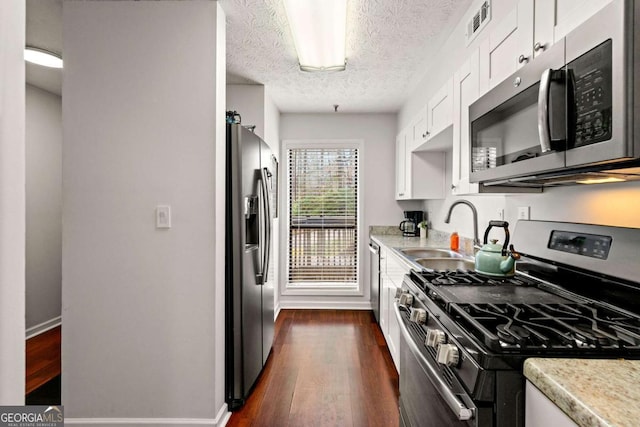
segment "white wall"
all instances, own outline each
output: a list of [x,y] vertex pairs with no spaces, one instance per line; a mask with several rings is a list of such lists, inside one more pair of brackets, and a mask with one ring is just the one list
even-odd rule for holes
[[[226,106],[227,110],[236,111],[241,115],[241,123],[246,126],[252,125],[255,126],[254,133],[266,141],[265,134],[265,87],[261,85],[234,84],[227,85],[226,98]],[[271,142],[270,146],[275,144]]]
[[25,384],[25,207],[25,77],[23,51],[25,44],[25,3],[19,0],[0,1],[0,405],[24,405]]
[[[342,307],[369,308],[369,274],[368,229],[370,225],[381,225],[398,224],[402,219],[404,209],[413,208],[413,204],[395,202],[395,173],[394,166],[395,150],[396,114],[288,114],[281,114],[280,135],[281,140],[346,139],[357,139],[365,141],[360,158],[361,208],[362,219],[359,254],[361,273],[360,278],[365,294],[361,297],[305,297],[281,295],[281,304],[283,308],[291,306],[310,307]],[[281,179],[286,181],[286,153],[282,150],[281,169]],[[281,255],[286,261],[286,231],[282,230],[283,253]],[[283,226],[286,197],[281,197],[282,226]],[[280,284],[284,286],[285,279],[283,276]]]
[[[517,221],[518,207],[529,206],[531,219],[588,223],[640,228],[640,182],[631,182],[627,183],[591,185],[578,185],[545,189],[543,193],[464,196],[449,196],[444,200],[432,200],[424,203],[424,209],[431,213],[432,226],[436,229],[451,232],[456,230],[463,236],[471,238],[473,234],[471,210],[464,206],[456,207],[453,213],[450,224],[443,223],[449,208],[455,200],[464,199],[471,201],[476,206],[479,216],[479,234],[481,239],[489,220],[498,219],[496,211],[504,208],[505,218],[511,225],[512,232]],[[447,160],[447,188],[450,188],[451,172],[450,151]],[[499,231],[496,231],[496,238],[502,238]]]
[[[224,18],[217,2],[129,2],[84,1],[63,3],[65,74],[63,90],[63,333],[62,352],[63,364],[62,397],[68,423],[128,424],[214,425],[225,412],[223,375],[224,363],[224,267],[224,165],[224,75]],[[160,204],[171,204],[172,229],[155,229],[155,207]]]
[[26,325],[27,329],[59,317],[61,312],[62,193],[62,114],[61,97],[27,84],[26,89]]

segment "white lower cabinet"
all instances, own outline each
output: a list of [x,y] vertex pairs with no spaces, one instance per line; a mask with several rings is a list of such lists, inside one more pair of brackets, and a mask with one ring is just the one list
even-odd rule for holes
[[405,275],[409,273],[411,267],[386,247],[381,246],[381,295],[380,326],[395,365],[398,372],[400,368],[399,340],[400,342],[400,327],[396,317],[394,307],[396,290],[401,287]]
[[530,382],[526,380],[525,411],[525,427],[577,427],[577,424],[538,389]]
[[400,327],[397,318],[396,318],[394,306],[396,290],[397,289],[393,283],[387,289],[389,296],[390,305],[388,327],[388,333],[386,339],[394,363],[398,372],[400,371],[400,355],[399,351],[400,331]]

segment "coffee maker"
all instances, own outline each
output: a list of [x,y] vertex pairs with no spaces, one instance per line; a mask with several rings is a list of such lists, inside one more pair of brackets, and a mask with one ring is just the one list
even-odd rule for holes
[[404,211],[404,220],[400,223],[399,228],[403,233],[403,236],[411,237],[415,237],[420,235],[420,231],[418,225],[423,221],[424,217],[424,211]]

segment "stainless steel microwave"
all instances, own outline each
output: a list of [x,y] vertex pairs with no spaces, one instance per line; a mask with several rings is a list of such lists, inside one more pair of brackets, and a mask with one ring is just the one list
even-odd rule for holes
[[615,0],[532,61],[470,105],[470,182],[480,182],[485,185],[538,186],[574,183],[640,179],[640,117],[634,121],[634,112],[640,113],[640,79],[636,79],[640,68],[640,29],[634,22],[634,17],[640,17],[640,1],[626,0]]

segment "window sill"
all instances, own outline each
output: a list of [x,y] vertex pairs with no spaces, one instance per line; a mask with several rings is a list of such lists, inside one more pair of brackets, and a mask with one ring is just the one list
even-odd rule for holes
[[310,285],[304,284],[290,284],[283,290],[282,295],[305,295],[328,296],[363,296],[363,292],[358,285],[337,285],[333,284],[321,285],[316,284]]

